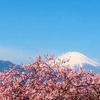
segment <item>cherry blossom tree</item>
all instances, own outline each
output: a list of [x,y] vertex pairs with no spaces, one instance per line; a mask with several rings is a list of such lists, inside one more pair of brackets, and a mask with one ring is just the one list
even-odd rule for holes
[[[100,100],[100,74],[93,73],[93,71],[84,71],[81,67],[79,71],[69,68],[66,66],[61,67],[61,63],[56,63],[54,58],[53,56],[47,57],[49,56],[45,56],[46,59],[44,60],[39,56],[37,56],[35,61],[32,62],[32,64],[26,65],[23,64],[21,67],[25,69],[27,71],[23,71],[23,72],[18,69],[17,70],[15,65],[14,67],[8,70],[4,70],[6,71],[0,73],[0,100]],[[52,62],[52,64],[50,63],[47,62]],[[28,73],[27,70],[30,70]]]

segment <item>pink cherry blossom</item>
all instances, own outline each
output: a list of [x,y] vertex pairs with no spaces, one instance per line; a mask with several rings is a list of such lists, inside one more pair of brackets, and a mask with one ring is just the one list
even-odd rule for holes
[[100,100],[100,74],[93,73],[93,71],[84,71],[81,67],[79,71],[66,67],[61,68],[61,62],[57,64],[54,62],[53,66],[49,64],[48,61],[53,60],[55,60],[53,55],[49,57],[48,55],[44,57],[46,58],[46,60],[42,60],[41,56],[37,56],[35,61],[28,65],[24,65],[24,64],[20,67],[23,67],[26,71],[28,70],[32,70],[28,73],[26,72],[22,72],[16,69],[14,65],[14,68],[10,68],[9,70],[5,70],[4,72],[0,72],[0,100]]

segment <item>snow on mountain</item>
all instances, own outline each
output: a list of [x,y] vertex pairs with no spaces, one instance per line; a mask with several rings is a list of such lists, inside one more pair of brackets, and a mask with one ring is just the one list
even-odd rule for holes
[[60,61],[58,60],[62,61],[64,66],[65,66],[65,65],[70,67],[73,68],[76,66],[79,67],[83,67],[84,64],[88,64],[94,66],[94,67],[99,66],[100,66],[100,64],[94,61],[82,54],[78,52],[68,52],[63,54],[57,58],[57,61]]

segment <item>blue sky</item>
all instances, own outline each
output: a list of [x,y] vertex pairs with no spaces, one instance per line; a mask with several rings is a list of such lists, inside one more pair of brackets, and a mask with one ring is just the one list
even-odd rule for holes
[[5,60],[10,60],[16,63],[26,63],[30,62],[30,61],[29,57],[33,58],[37,55],[49,54],[53,54],[56,56],[65,52],[72,51],[77,51],[82,53],[93,59],[98,60],[100,61],[100,0],[0,0],[0,59]]

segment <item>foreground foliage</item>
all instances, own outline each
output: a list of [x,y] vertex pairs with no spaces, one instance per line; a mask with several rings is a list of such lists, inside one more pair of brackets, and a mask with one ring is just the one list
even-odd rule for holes
[[[77,71],[73,69],[71,69],[66,66],[61,67],[61,62],[59,63],[55,63],[55,60],[52,55],[49,59],[46,55],[46,61],[42,61],[40,56],[38,56],[36,60],[32,64],[28,65],[22,65],[22,66],[26,71],[29,70],[31,71],[27,72],[22,72],[14,67],[1,73],[0,74],[0,100],[100,100],[100,74],[95,74],[91,71],[84,71],[81,67],[79,71]],[[47,62],[51,61],[53,64]]]

